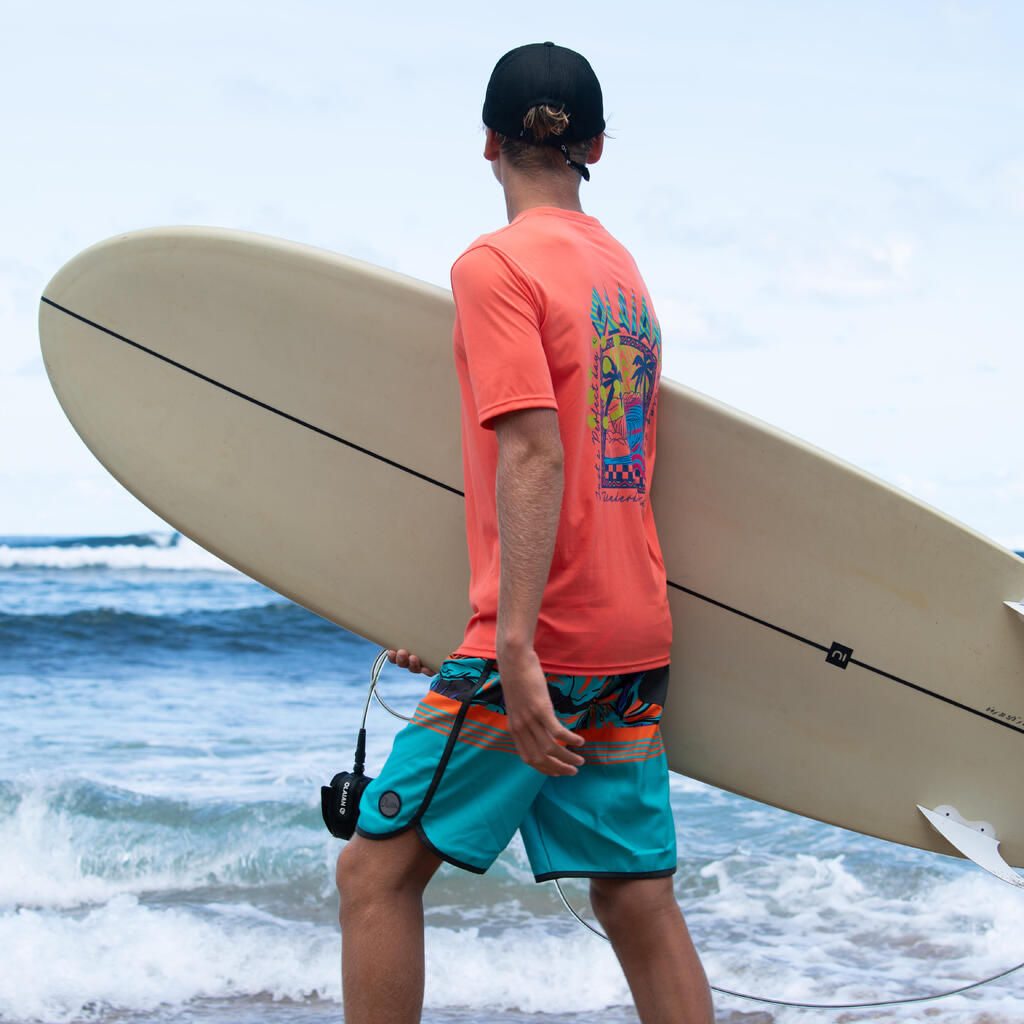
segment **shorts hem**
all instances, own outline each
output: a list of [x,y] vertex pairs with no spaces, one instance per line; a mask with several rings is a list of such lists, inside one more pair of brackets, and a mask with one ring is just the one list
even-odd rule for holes
[[608,879],[637,880],[670,877],[676,873],[678,867],[674,866],[670,868],[646,872],[585,871],[576,871],[564,870],[548,872],[534,876],[537,883],[566,878],[601,878]]
[[387,832],[376,833],[367,831],[362,827],[357,825],[354,833],[370,840],[384,840],[396,837],[402,834],[415,826],[415,822],[410,822],[398,828]]
[[409,831],[415,829],[420,840],[432,853],[443,861],[461,869],[477,874],[485,874],[489,867],[481,867],[464,862],[447,854],[434,845],[426,835],[420,823],[412,822],[396,830],[386,833],[375,833],[369,832],[357,826],[355,833],[371,841],[380,841],[390,839]]
[[415,827],[420,839],[428,849],[443,861],[463,870],[476,874],[484,874],[489,869],[486,867],[481,867],[461,861],[447,854],[432,843],[426,835],[421,823],[416,823]]

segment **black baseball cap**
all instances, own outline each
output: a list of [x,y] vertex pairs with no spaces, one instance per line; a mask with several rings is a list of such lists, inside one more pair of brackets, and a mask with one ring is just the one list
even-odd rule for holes
[[529,143],[536,142],[523,125],[523,118],[532,107],[543,104],[563,108],[569,119],[569,125],[554,144],[586,141],[601,135],[605,128],[601,87],[589,62],[579,53],[551,42],[523,45],[506,53],[497,63],[488,82],[483,110],[483,123],[501,135]]

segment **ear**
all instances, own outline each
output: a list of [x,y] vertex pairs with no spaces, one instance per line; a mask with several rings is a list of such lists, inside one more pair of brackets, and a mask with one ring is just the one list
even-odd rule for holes
[[489,161],[493,162],[498,159],[500,152],[500,145],[497,134],[492,128],[486,128],[485,145],[483,155]]
[[586,163],[591,164],[595,163],[599,161],[603,152],[604,139],[604,135],[602,134],[595,138],[587,155]]

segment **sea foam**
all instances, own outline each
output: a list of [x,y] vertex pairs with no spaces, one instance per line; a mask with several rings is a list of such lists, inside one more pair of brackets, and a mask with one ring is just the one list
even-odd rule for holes
[[[0,976],[0,1020],[57,1022],[187,1005],[198,999],[265,999],[331,1003],[323,1012],[337,1016],[339,941],[330,868],[336,849],[310,811],[281,804],[189,803],[83,784],[24,782],[0,792],[0,948],[6,951]],[[798,1002],[866,1002],[946,991],[1024,960],[1024,917],[1015,894],[965,865],[949,875],[887,868],[882,883],[854,857],[737,853],[709,862],[699,874],[710,891],[700,899],[684,899],[684,907],[713,985]],[[559,913],[555,899],[524,914],[511,897],[549,894],[531,885],[518,843],[484,879],[444,868],[439,889],[427,898],[427,1006],[463,1009],[485,1018],[488,1011],[596,1015],[628,1001],[628,991],[609,946]],[[974,994],[909,1007],[864,1011],[851,1019],[949,1024],[1019,1022],[1024,1005],[1019,981],[1011,980]],[[770,1020],[806,1024],[808,1012],[775,1007]],[[758,1004],[719,996],[719,1006],[752,1011]],[[586,906],[581,882],[572,891],[574,905]]]
[[28,908],[0,916],[0,948],[4,949],[4,971],[0,973],[0,1019],[63,1022],[112,1010],[151,1011],[164,1004],[180,1005],[198,998],[223,998],[262,993],[276,999],[339,998],[338,939],[328,928],[278,919],[262,913],[256,921],[246,908],[149,907],[126,893],[76,918]]

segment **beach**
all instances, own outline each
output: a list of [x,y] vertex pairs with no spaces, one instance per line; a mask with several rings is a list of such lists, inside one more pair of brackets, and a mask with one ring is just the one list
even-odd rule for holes
[[[319,787],[350,764],[375,648],[308,613],[169,533],[129,537],[0,538],[0,891],[0,1019],[4,1022],[300,1022],[341,1019],[335,861],[340,845],[320,820]],[[958,988],[1024,962],[1024,897],[967,863],[884,843],[786,814],[677,776],[672,785],[679,854],[676,891],[714,986],[782,1001],[829,1004],[905,999]],[[484,877],[445,866],[428,890],[426,1022],[623,1022],[636,1020],[609,946],[570,917],[551,884],[535,885],[517,840]],[[930,1002],[838,1010],[785,1007],[717,994],[718,1021],[729,1024],[819,1021],[927,1021],[939,1024],[1004,1024],[1024,1018],[1024,971],[977,990]],[[367,771],[378,770],[401,723],[376,706],[370,710]],[[425,682],[389,667],[380,681],[387,702],[408,714]],[[584,883],[564,886],[573,906],[588,917]]]

